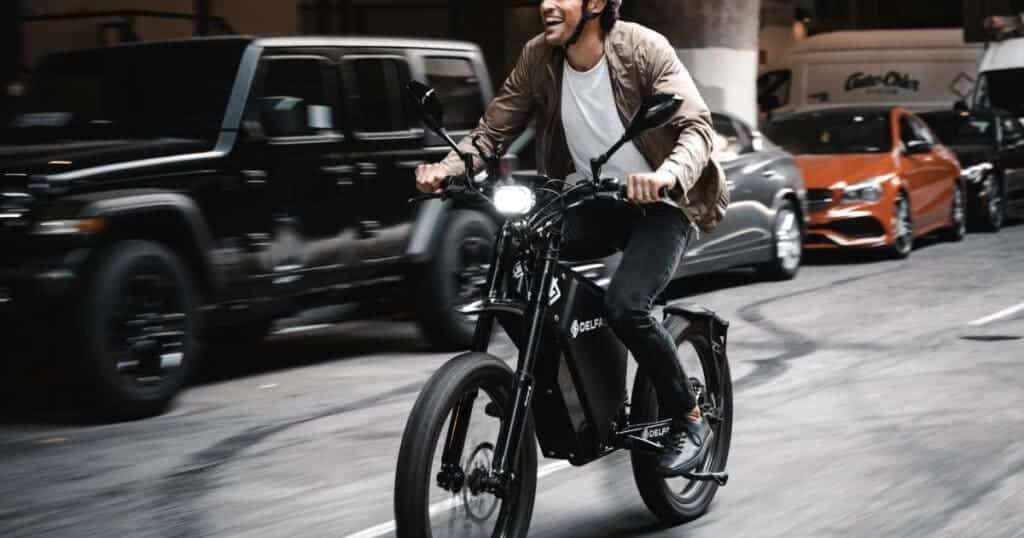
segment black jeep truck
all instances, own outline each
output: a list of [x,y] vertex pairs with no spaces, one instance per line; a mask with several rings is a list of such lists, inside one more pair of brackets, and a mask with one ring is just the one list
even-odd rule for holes
[[143,43],[55,54],[40,60],[24,108],[0,134],[0,323],[5,347],[18,338],[57,342],[101,410],[122,419],[160,413],[183,387],[198,361],[201,344],[221,340],[230,346],[263,336],[274,320],[320,305],[394,303],[415,312],[429,341],[446,349],[468,346],[473,325],[456,307],[470,301],[486,273],[496,219],[484,212],[454,210],[437,199],[413,204],[415,166],[440,159],[448,150],[442,141],[421,127],[403,92],[410,79],[430,84],[445,103],[447,129],[459,136],[474,127],[493,91],[478,47],[460,42],[379,38],[231,37]]

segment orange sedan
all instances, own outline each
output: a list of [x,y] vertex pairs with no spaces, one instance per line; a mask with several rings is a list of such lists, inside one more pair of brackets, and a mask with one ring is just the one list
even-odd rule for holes
[[801,113],[776,120],[765,127],[764,134],[795,155],[807,189],[809,223],[804,243],[806,249],[821,249],[851,247],[888,249],[895,257],[903,258],[910,254],[916,237],[940,230],[948,240],[960,240],[965,233],[965,186],[957,159],[951,150],[942,145],[921,119],[901,108],[873,107],[869,108],[840,108]]

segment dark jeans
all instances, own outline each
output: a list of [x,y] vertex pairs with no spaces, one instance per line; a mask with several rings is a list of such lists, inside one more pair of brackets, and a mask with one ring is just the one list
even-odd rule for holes
[[608,287],[605,302],[608,323],[650,377],[655,386],[662,416],[668,415],[681,421],[696,404],[694,393],[677,357],[677,350],[672,337],[651,314],[654,299],[666,288],[675,272],[692,233],[692,228],[678,209],[661,203],[644,206],[644,213],[617,205],[610,205],[600,202],[577,209],[567,216],[562,258],[568,260],[596,259],[623,249],[621,262]]

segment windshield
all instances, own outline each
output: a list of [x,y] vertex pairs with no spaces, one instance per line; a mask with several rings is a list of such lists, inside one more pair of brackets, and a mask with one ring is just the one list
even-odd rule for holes
[[777,144],[794,154],[821,154],[876,153],[886,152],[892,149],[890,121],[888,113],[816,113],[788,118],[769,123],[763,130],[764,134]]
[[171,137],[201,137],[215,134],[221,125],[239,63],[246,43],[242,41],[203,41],[121,47],[64,53],[51,56],[42,61],[35,73],[32,86],[23,106],[2,135],[6,142],[12,143],[36,138],[89,139]]
[[1024,85],[1024,69],[1008,69],[1004,70],[987,71],[981,74],[975,90],[975,108],[997,108],[1007,110],[1018,116],[1024,115],[1024,94],[1021,93],[1021,89]]
[[995,142],[996,138],[995,131],[995,124],[992,118],[974,115],[968,115],[964,116],[956,112],[944,112],[936,114],[926,113],[919,114],[920,118],[925,121],[943,144],[950,145],[989,145]]

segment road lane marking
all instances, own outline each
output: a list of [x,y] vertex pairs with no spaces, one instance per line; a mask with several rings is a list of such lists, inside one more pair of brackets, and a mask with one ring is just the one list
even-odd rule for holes
[[[394,520],[352,534],[347,535],[343,538],[377,538],[388,534],[394,531],[396,527]],[[432,504],[428,510],[431,516],[457,508],[462,505],[461,497],[451,497],[451,498]],[[572,466],[568,461],[559,461],[540,468],[537,473],[538,480],[549,475]]]
[[969,325],[967,326],[976,327],[987,325],[991,323],[1009,318],[1019,313],[1024,312],[1024,303],[1021,303],[990,315],[973,321],[967,324]]

